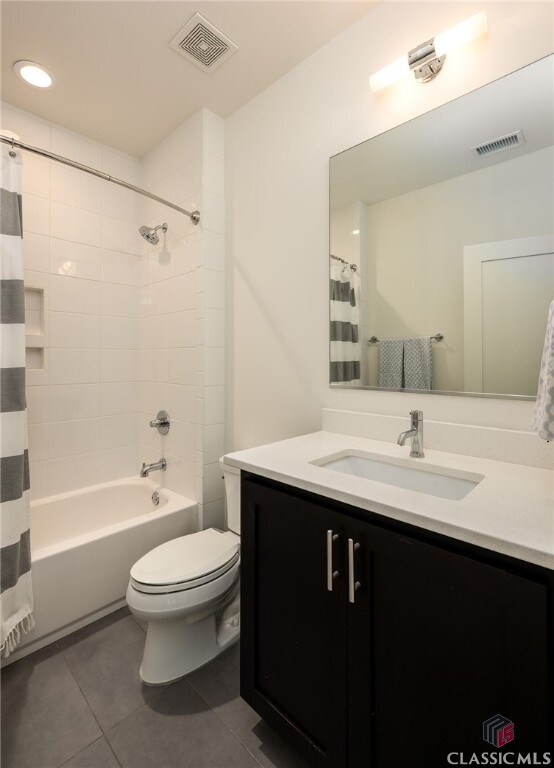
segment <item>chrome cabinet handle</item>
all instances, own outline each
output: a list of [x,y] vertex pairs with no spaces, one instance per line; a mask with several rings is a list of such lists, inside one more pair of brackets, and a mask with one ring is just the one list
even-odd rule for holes
[[361,584],[359,581],[355,581],[355,573],[354,552],[360,548],[360,544],[354,541],[350,537],[348,540],[348,556],[349,578],[349,602],[353,604],[355,601],[355,592],[360,588]]
[[333,534],[333,532],[330,528],[327,532],[327,590],[331,592],[333,591],[333,580],[336,579],[339,574],[338,570],[333,570],[333,542],[339,538],[338,534]]

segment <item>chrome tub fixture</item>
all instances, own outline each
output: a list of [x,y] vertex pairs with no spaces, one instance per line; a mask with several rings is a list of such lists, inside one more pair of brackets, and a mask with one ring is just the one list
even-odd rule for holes
[[160,471],[165,471],[167,467],[167,463],[165,459],[161,458],[158,462],[150,463],[152,464],[143,463],[140,472],[140,478],[146,478],[153,471],[162,470]]
[[170,429],[170,418],[168,413],[164,410],[160,410],[157,414],[156,418],[149,422],[149,426],[158,430],[161,435],[167,435]]

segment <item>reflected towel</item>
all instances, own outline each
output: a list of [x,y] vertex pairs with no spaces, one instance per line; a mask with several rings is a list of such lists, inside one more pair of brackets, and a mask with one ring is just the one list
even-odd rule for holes
[[550,305],[541,365],[533,425],[533,430],[544,440],[554,440],[554,300]]
[[403,385],[404,339],[382,339],[379,343],[379,387],[391,389],[401,389]]
[[404,387],[407,389],[418,390],[432,390],[432,343],[430,337],[418,337],[416,338],[409,338],[404,340]]

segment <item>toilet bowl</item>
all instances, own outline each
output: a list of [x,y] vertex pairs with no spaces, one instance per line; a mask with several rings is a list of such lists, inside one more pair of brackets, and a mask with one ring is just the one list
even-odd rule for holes
[[221,462],[226,488],[228,531],[211,528],[168,541],[150,551],[135,563],[131,569],[126,598],[130,611],[136,618],[148,623],[144,653],[140,671],[141,680],[148,685],[162,685],[177,679],[206,664],[237,639],[240,631],[239,571],[240,561],[240,470]]

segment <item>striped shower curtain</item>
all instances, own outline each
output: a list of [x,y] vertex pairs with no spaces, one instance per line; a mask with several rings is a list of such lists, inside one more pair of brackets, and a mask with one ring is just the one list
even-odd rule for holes
[[1,147],[0,230],[0,502],[0,560],[1,564],[0,587],[0,644],[2,657],[8,656],[34,624],[32,615],[33,605],[30,553],[30,490],[27,439],[27,419],[25,397],[25,330],[23,268],[22,257],[21,155],[5,145]]
[[360,353],[358,319],[358,310],[353,283],[354,272],[348,265],[332,259],[330,265],[330,383],[360,384]]

